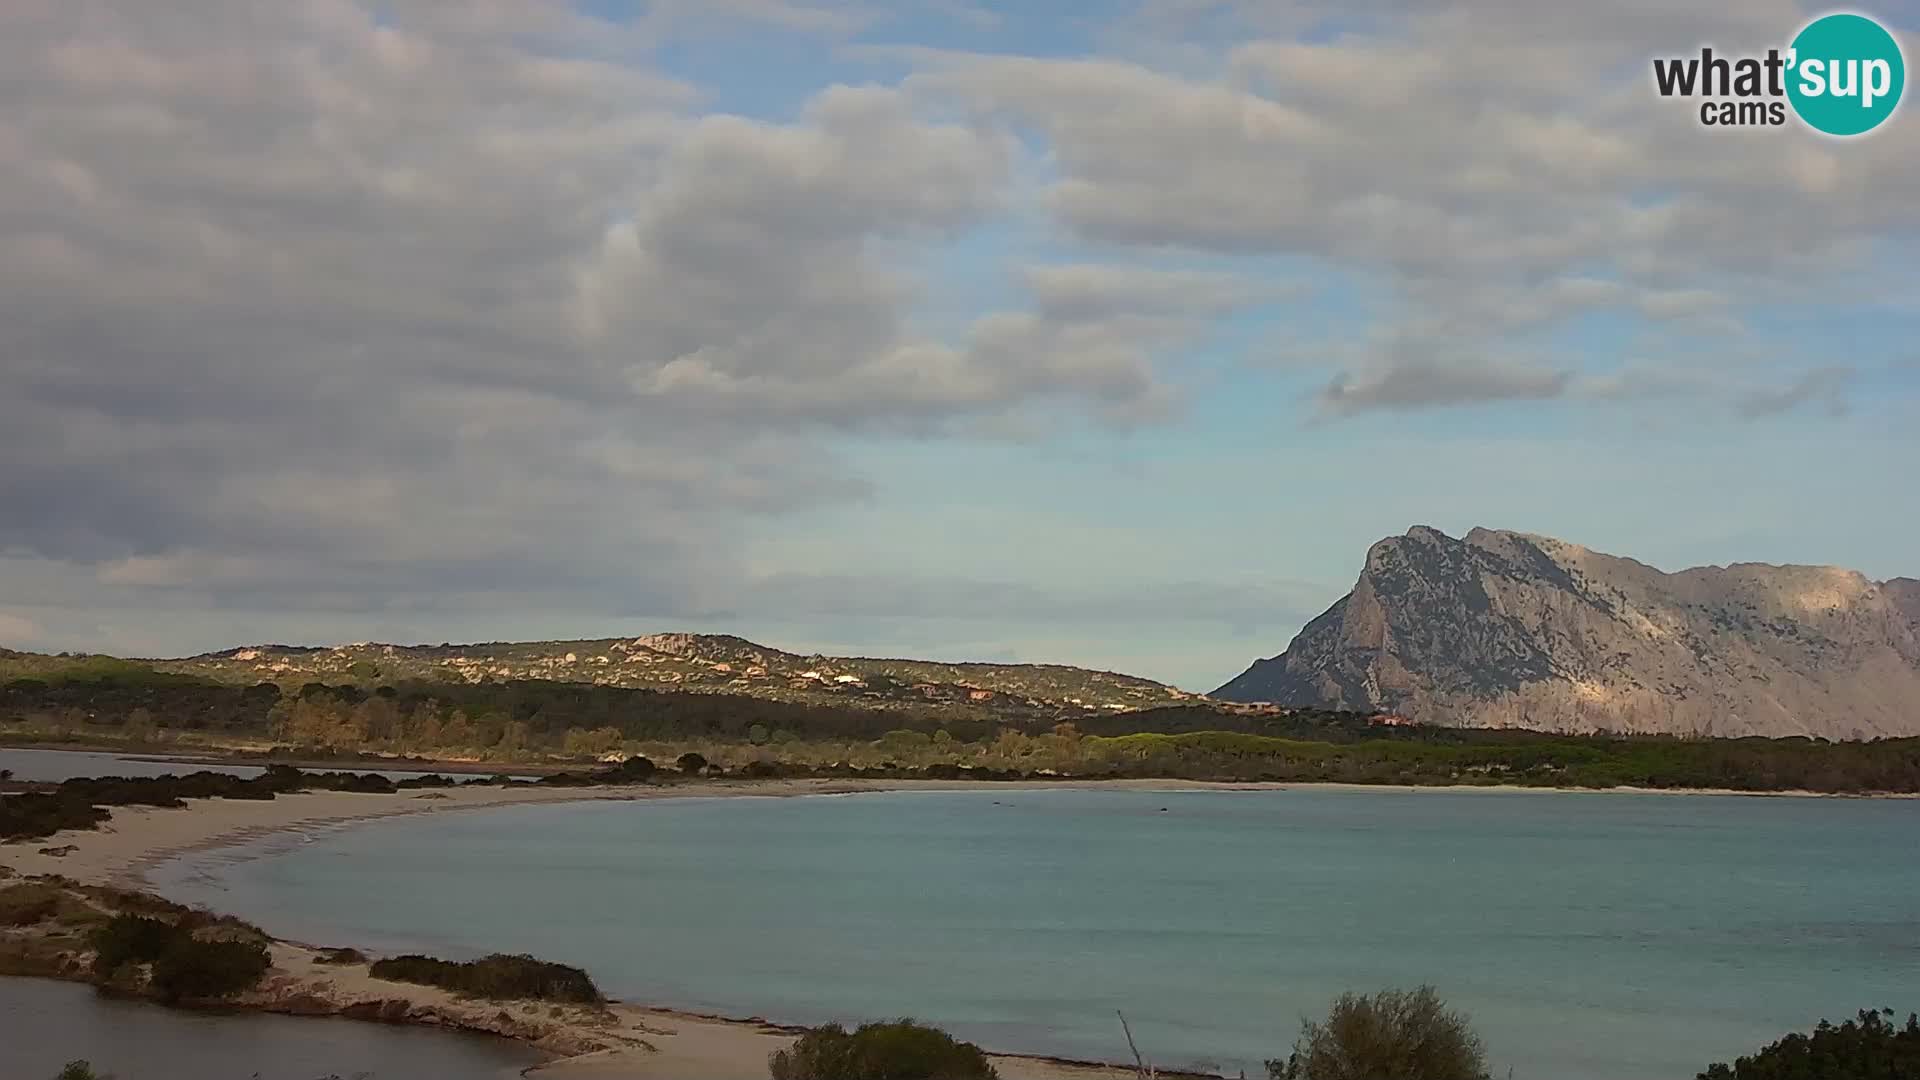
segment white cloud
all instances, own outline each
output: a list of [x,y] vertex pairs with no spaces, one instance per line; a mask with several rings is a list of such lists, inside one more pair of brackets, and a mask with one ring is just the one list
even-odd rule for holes
[[1104,419],[1158,415],[1166,395],[1143,352],[1092,326],[1056,330],[1017,311],[985,317],[969,341],[926,340],[907,325],[921,284],[890,256],[978,223],[1002,206],[1011,149],[1007,137],[979,125],[926,119],[897,89],[828,87],[786,124],[690,113],[699,91],[633,58],[683,20],[746,20],[834,35],[852,28],[823,6],[765,2],[662,6],[632,27],[616,27],[552,5],[507,0],[468,11],[315,0],[267,6],[204,0],[190,5],[27,5],[0,15],[0,166],[13,181],[0,190],[0,360],[0,548],[93,567],[97,582],[123,590],[190,593],[228,605],[459,606],[474,596],[527,596],[604,611],[697,611],[736,574],[739,536],[769,515],[860,496],[864,485],[821,436],[822,428],[982,423],[1045,400]]
[[1059,176],[1046,195],[1060,220],[1086,241],[1123,249],[1315,258],[1386,291],[1385,324],[1374,327],[1338,384],[1352,393],[1448,383],[1447,392],[1418,395],[1433,404],[1551,393],[1561,384],[1548,377],[1517,380],[1494,359],[1519,334],[1547,332],[1584,313],[1611,312],[1636,320],[1678,354],[1746,332],[1741,305],[1822,304],[1833,270],[1867,264],[1884,237],[1920,227],[1920,205],[1904,193],[1920,153],[1920,127],[1908,124],[1842,147],[1794,129],[1717,135],[1704,131],[1686,103],[1661,100],[1650,90],[1649,59],[1714,43],[1724,49],[1778,44],[1804,20],[1785,0],[1738,6],[1638,3],[1597,12],[1574,5],[1492,1],[1421,6],[1278,4],[1147,5],[1162,33],[1216,34],[1226,24],[1242,31],[1233,45],[1212,44],[1212,66],[1173,46],[1121,60],[927,54],[909,88],[1040,132]]

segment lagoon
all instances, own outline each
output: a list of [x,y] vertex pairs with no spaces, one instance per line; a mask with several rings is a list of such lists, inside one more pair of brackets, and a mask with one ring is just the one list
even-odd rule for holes
[[51,1080],[68,1060],[83,1059],[120,1080],[320,1080],[328,1076],[383,1080],[511,1080],[544,1056],[505,1039],[427,1029],[389,1026],[346,1020],[172,1010],[148,1003],[102,997],[87,985],[28,978],[0,978],[0,1076],[12,1080]]
[[1303,788],[1279,791],[1006,790],[796,798],[694,797],[631,803],[573,803],[389,820],[373,826],[278,837],[181,860],[155,872],[163,893],[237,914],[296,940],[462,956],[507,949],[583,966],[620,998],[799,1023],[912,1015],[997,1049],[1109,1060],[1126,1054],[1114,1012],[1124,1010],[1146,1054],[1162,1065],[1206,1064],[1262,1076],[1261,1059],[1284,1054],[1303,1014],[1321,1012],[1337,992],[1430,982],[1476,1020],[1498,1075],[1559,1080],[1681,1080],[1793,1030],[1871,1006],[1920,1007],[1920,801],[1494,791]]

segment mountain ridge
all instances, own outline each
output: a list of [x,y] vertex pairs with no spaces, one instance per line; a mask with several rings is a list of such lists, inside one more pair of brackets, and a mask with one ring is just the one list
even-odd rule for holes
[[1371,545],[1355,587],[1304,628],[1281,654],[1260,660],[1212,693],[1223,700],[1392,712],[1426,723],[1566,731],[1604,730],[1689,735],[1800,735],[1855,739],[1920,731],[1920,581],[1897,577],[1881,583],[1843,567],[1745,562],[1668,571],[1541,534],[1474,527],[1459,539],[1421,524]]

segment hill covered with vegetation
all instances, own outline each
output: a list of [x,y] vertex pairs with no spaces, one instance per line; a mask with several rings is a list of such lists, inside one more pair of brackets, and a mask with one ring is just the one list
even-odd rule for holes
[[282,760],[363,760],[370,756],[557,767],[641,755],[664,762],[690,755],[736,776],[844,775],[844,769],[876,770],[883,775],[960,775],[963,768],[1013,776],[1164,777],[1250,781],[1678,788],[1857,793],[1920,791],[1920,738],[1835,742],[1803,737],[1718,739],[1432,727],[1385,715],[1188,700],[1126,710],[1053,703],[1005,711],[928,701],[878,705],[860,696],[795,699],[540,679],[248,684],[119,660],[71,659],[0,683],[0,739],[15,743],[77,742],[170,751],[240,752]]

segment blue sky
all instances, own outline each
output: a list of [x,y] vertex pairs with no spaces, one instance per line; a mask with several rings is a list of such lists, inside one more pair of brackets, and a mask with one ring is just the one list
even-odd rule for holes
[[[1418,524],[1536,531],[1668,568],[1740,561],[1839,564],[1878,578],[1914,574],[1920,452],[1919,126],[1909,105],[1869,137],[1834,141],[1797,126],[1714,133],[1650,88],[1651,57],[1784,42],[1810,13],[1792,3],[1589,5],[1491,0],[1421,6],[1171,0],[1105,5],[594,2],[426,8],[300,0],[246,21],[162,17],[134,3],[19,15],[1,47],[0,165],[22,180],[0,196],[0,324],[15,328],[0,368],[0,645],[172,655],[253,641],[448,640],[724,629],[793,649],[1083,663],[1209,689],[1286,640],[1350,586],[1370,543]],[[1885,3],[1874,13],[1914,51],[1915,7]]]

